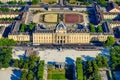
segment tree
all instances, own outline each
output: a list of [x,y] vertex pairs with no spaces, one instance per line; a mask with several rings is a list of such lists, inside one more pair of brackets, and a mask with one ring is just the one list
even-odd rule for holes
[[88,74],[92,73],[93,71],[92,65],[90,60],[88,60],[87,63],[87,68]]
[[22,75],[20,79],[21,80],[27,80],[26,76],[27,78],[27,71],[23,70],[21,74]]
[[90,30],[90,32],[96,32],[95,27],[93,24],[89,24]]
[[84,74],[83,79],[83,80],[87,80],[87,78]]
[[45,63],[43,62],[45,61],[41,60],[39,65],[37,67],[37,76],[39,80],[43,80],[44,68]]
[[98,67],[96,63],[96,60],[93,60],[92,63],[93,67],[93,71],[96,72],[98,72]]
[[24,61],[23,63],[23,67],[24,69],[28,69],[28,61]]
[[102,57],[101,56],[97,56],[96,58],[98,67],[100,68],[103,67],[102,61]]
[[102,63],[104,67],[108,67],[108,58],[104,56],[102,56]]
[[27,79],[30,80],[32,80],[33,76],[33,72],[30,70],[27,75]]
[[111,62],[111,66],[113,70],[120,70],[120,46],[116,46],[112,48],[111,47],[110,54],[111,55],[110,58]]
[[22,23],[20,28],[20,32],[25,32],[25,31],[27,27],[28,26],[24,23]]
[[31,23],[29,26],[29,30],[32,31],[34,28],[34,24]]
[[16,41],[15,41],[12,39],[5,38],[1,38],[0,41],[0,46],[12,46],[16,45]]
[[9,67],[9,63],[5,63],[3,64],[2,65],[3,68],[8,68]]
[[83,80],[83,67],[81,58],[78,57],[76,60],[76,64],[77,76],[77,80]]
[[103,27],[99,25],[97,28],[98,28],[98,32],[101,33],[103,32],[102,28]]
[[39,4],[39,0],[32,0],[32,4],[34,5]]
[[19,62],[19,68],[23,68],[24,59],[23,61],[22,57]]
[[13,65],[14,67],[18,67],[19,61],[18,59],[15,59]]
[[106,41],[104,42],[104,46],[113,46],[115,43],[114,37],[110,36],[108,36]]
[[0,64],[2,68],[6,68],[9,67],[9,64],[11,60],[12,56],[12,49],[8,47],[6,47],[8,48],[4,47],[0,49]]
[[10,4],[17,4],[17,2],[15,1],[10,1],[6,3]]

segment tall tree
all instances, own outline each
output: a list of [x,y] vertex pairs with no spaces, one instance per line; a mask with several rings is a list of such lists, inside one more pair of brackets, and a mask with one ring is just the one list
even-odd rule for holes
[[83,66],[81,58],[78,57],[76,60],[76,64],[77,76],[77,80],[83,80]]
[[32,4],[35,5],[39,4],[39,0],[32,0]]
[[8,68],[12,57],[12,49],[8,47],[7,48],[3,47],[5,48],[1,48],[0,51],[0,64],[2,68]]
[[19,65],[19,60],[17,59],[15,59],[13,65],[14,67],[18,67]]
[[115,42],[114,37],[110,36],[108,36],[106,41],[104,42],[104,46],[111,46],[115,44]]
[[90,32],[96,32],[95,27],[93,24],[89,24],[90,30]]
[[97,28],[99,33],[103,32],[102,26],[99,25]]

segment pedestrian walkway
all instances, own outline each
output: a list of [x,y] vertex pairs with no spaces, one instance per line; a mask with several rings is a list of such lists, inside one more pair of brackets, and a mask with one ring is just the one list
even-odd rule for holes
[[44,75],[43,79],[46,80],[47,80],[47,65],[45,65],[44,68]]

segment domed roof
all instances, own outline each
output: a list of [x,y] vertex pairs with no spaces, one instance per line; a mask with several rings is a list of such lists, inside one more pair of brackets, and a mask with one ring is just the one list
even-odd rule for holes
[[58,25],[56,27],[57,30],[62,30],[66,29],[66,26],[65,25],[61,20]]

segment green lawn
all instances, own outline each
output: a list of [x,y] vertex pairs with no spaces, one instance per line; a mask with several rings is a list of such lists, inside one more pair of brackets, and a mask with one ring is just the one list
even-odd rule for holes
[[62,71],[56,70],[50,70],[52,71],[48,71],[48,80],[50,79],[50,80],[54,79],[61,80],[62,79],[63,80],[67,80],[65,76],[65,70],[60,70]]

